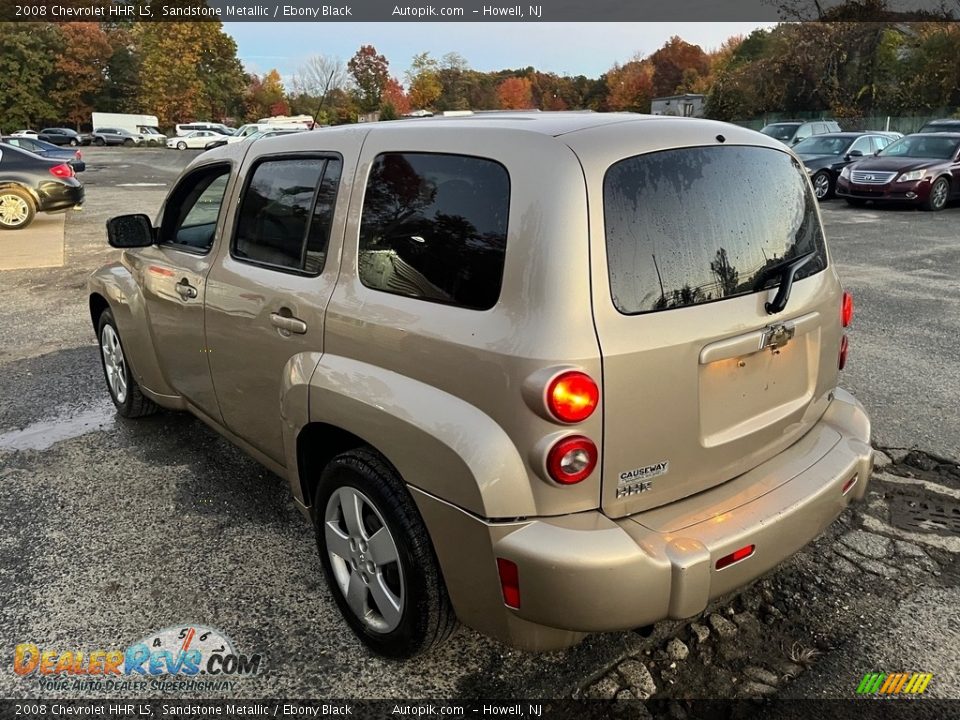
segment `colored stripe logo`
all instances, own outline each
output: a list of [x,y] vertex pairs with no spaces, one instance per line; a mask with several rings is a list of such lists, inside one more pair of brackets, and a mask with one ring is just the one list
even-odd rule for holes
[[863,678],[856,691],[857,694],[879,694],[884,695],[907,694],[922,694],[932,679],[933,675],[929,673],[868,673]]

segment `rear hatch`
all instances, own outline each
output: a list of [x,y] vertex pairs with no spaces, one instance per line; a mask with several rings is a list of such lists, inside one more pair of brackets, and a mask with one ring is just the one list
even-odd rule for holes
[[[595,321],[603,358],[602,508],[616,518],[655,507],[713,487],[758,466],[800,439],[823,414],[838,375],[840,285],[828,262],[817,205],[802,166],[783,149],[717,143],[715,132],[704,132],[704,145],[646,152],[629,152],[629,143],[621,142],[619,157],[602,168],[585,166],[592,209],[591,232]],[[789,276],[794,269],[784,309],[767,308]]]

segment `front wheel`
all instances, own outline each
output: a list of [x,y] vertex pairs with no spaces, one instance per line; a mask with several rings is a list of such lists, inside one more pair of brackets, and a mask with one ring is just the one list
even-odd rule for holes
[[182,141],[177,143],[177,148],[182,151],[187,149],[187,144]]
[[134,140],[129,138],[125,138],[127,139],[124,139],[123,144],[125,147],[130,147],[134,145]]
[[323,471],[315,496],[314,511],[318,546],[325,576],[340,611],[358,638],[374,652],[391,658],[409,658],[443,642],[451,634],[456,622],[428,533],[402,480],[383,458],[371,449],[359,448],[336,456]]
[[119,414],[128,418],[136,418],[152,414],[158,410],[157,406],[143,394],[135,379],[127,361],[112,312],[108,309],[101,313],[98,323],[98,337],[100,345],[102,365],[108,390]]
[[938,178],[931,187],[930,193],[926,202],[926,208],[931,211],[940,211],[946,206],[950,188],[949,183],[946,178]]
[[28,227],[36,216],[36,207],[32,198],[28,192],[19,188],[10,187],[0,190],[0,229],[7,230],[16,230]]
[[829,172],[825,170],[822,170],[813,175],[811,180],[814,190],[816,198],[820,201],[829,199],[833,194],[833,183],[832,178]]

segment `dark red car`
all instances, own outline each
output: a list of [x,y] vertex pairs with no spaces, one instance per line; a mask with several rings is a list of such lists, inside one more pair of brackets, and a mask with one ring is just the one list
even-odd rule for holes
[[868,200],[907,202],[921,205],[934,211],[943,209],[951,198],[960,198],[960,132],[941,132],[909,135],[889,145],[875,155],[852,164],[843,169],[837,181],[836,196],[845,198],[851,205],[861,205]]

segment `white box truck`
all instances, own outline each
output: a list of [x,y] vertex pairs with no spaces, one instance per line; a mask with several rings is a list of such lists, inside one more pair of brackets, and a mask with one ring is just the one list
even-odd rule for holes
[[159,125],[158,118],[152,115],[118,113],[92,112],[92,123],[94,131],[100,128],[120,128],[141,136],[143,145],[165,145],[167,137],[158,130]]

